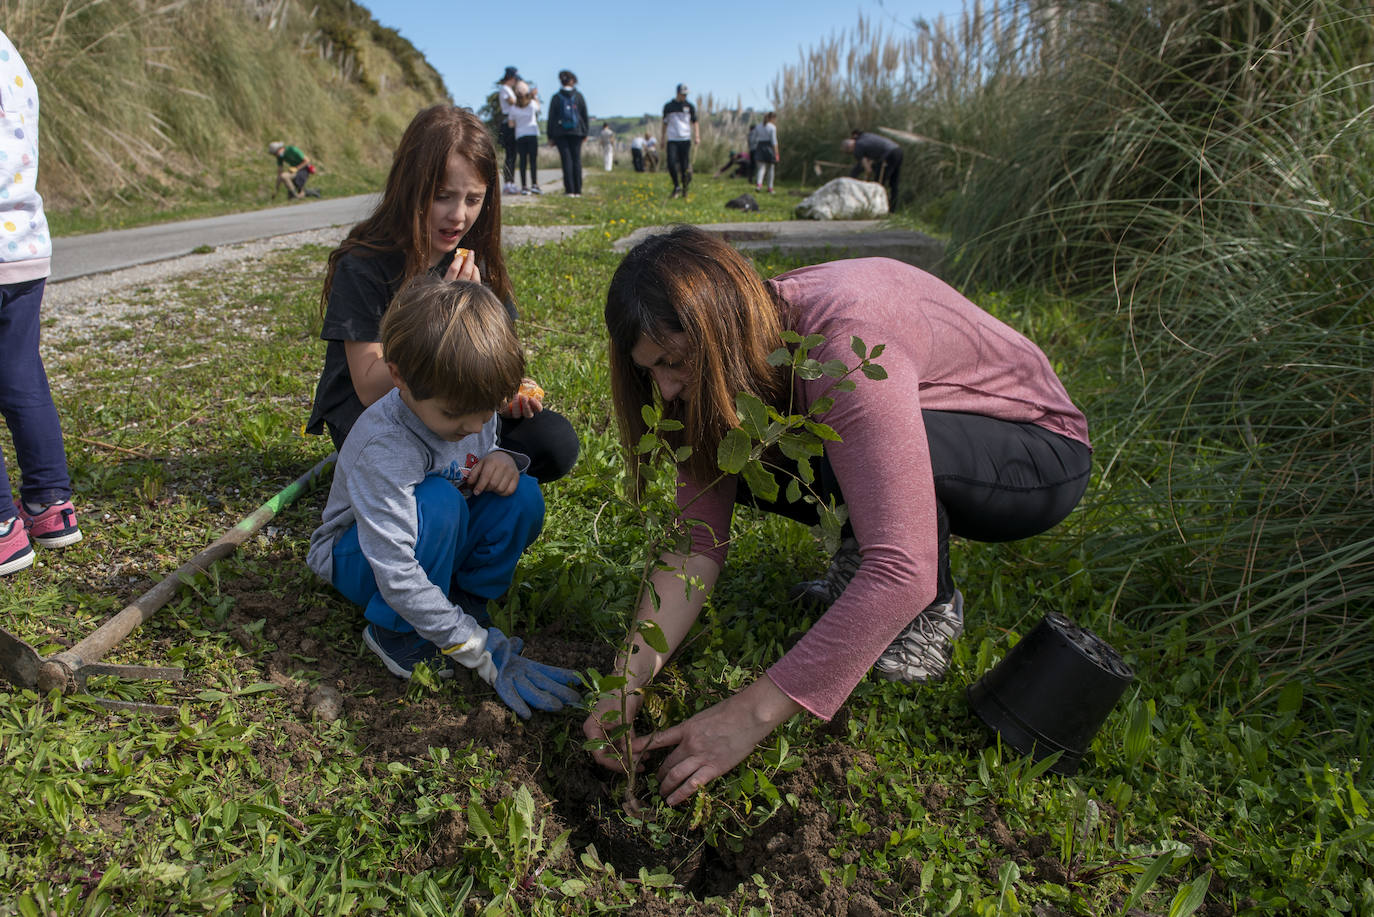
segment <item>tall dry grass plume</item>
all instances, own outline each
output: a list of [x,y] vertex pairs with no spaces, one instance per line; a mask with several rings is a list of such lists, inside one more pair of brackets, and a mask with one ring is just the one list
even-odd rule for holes
[[51,210],[96,206],[110,199],[171,200],[190,189],[204,189],[266,172],[265,145],[271,139],[295,142],[324,163],[386,162],[392,142],[417,107],[447,96],[442,80],[400,36],[380,26],[353,0],[171,0],[0,0],[0,22],[24,55],[39,87],[43,111],[41,188]]

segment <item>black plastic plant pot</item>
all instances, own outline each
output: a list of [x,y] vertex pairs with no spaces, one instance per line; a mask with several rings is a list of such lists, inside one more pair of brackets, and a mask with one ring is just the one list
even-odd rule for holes
[[974,712],[1017,752],[1040,759],[1059,751],[1062,755],[1050,770],[1063,775],[1074,775],[1095,734],[1133,677],[1133,672],[1109,644],[1062,615],[1050,612],[1006,654],[1005,658],[967,689],[967,697]]

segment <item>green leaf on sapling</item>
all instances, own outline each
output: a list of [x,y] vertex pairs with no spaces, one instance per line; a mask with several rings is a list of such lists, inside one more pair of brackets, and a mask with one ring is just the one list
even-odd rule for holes
[[751,444],[748,435],[741,429],[737,427],[730,429],[722,439],[718,448],[717,465],[723,471],[730,474],[737,474],[742,470],[749,459],[749,455]]
[[779,491],[779,485],[775,477],[765,469],[762,463],[756,459],[751,459],[745,466],[742,473],[743,478],[754,495],[765,502],[771,502],[777,499]]
[[752,394],[742,392],[736,395],[735,402],[736,410],[740,420],[740,425],[753,439],[758,440],[763,438],[768,424],[768,412],[762,401]]
[[642,619],[638,622],[637,627],[646,644],[659,653],[667,653],[669,648],[666,636],[659,625],[654,621],[647,619]]
[[882,366],[874,364],[867,364],[862,366],[861,370],[866,377],[872,380],[882,380],[887,378],[887,372]]
[[841,437],[833,428],[826,424],[812,421],[806,421],[803,426],[811,433],[822,440],[834,442],[841,442]]
[[856,335],[851,337],[851,349],[861,360],[866,357],[867,349],[863,340]]

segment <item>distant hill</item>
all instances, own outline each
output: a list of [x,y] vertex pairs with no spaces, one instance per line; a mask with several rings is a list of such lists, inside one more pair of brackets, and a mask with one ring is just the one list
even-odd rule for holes
[[42,108],[40,190],[54,215],[102,207],[155,208],[200,197],[262,195],[273,169],[265,145],[273,139],[296,144],[332,172],[377,172],[386,167],[395,141],[416,109],[450,97],[440,75],[404,37],[377,23],[368,10],[353,0],[185,0],[157,3],[140,0],[69,0],[8,6],[3,28],[23,53],[39,87]]

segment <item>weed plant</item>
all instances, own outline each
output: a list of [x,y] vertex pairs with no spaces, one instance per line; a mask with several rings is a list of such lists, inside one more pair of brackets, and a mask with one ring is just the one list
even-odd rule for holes
[[[472,679],[396,687],[359,644],[360,615],[303,565],[324,495],[295,505],[116,648],[109,661],[184,665],[180,684],[92,678],[95,695],[170,704],[179,712],[168,720],[107,711],[85,695],[43,697],[8,687],[0,698],[0,914],[201,913],[762,913],[806,910],[796,891],[894,914],[1354,914],[1374,910],[1369,772],[1361,744],[1371,725],[1359,680],[1332,666],[1322,682],[1287,681],[1264,706],[1250,703],[1262,656],[1235,657],[1233,640],[1183,627],[1153,635],[1122,606],[1137,580],[1165,595],[1197,572],[1169,566],[1146,550],[1126,584],[1087,547],[1177,521],[1162,493],[1156,504],[1113,505],[1102,495],[1053,535],[1010,546],[955,545],[954,573],[969,600],[967,626],[946,681],[922,689],[865,680],[832,723],[795,717],[739,769],[714,783],[664,829],[709,845],[732,888],[684,888],[677,861],[626,868],[586,841],[585,827],[560,810],[546,776],[558,761],[583,754],[580,714],[517,723]],[[131,318],[49,341],[46,355],[65,429],[86,540],[0,582],[0,620],[46,655],[70,644],[313,464],[329,447],[301,434],[322,357],[315,309],[326,250],[307,247],[243,267],[117,293],[136,308]],[[531,371],[583,437],[576,470],[547,489],[547,524],[496,619],[537,646],[554,635],[598,646],[610,658],[632,615],[644,544],[637,518],[607,491],[623,465],[610,407],[600,309],[618,258],[611,243],[642,225],[743,217],[720,206],[736,192],[729,182],[698,181],[690,202],[667,201],[663,175],[589,173],[587,197],[535,203],[590,226],[567,242],[509,252]],[[1078,777],[1060,777],[1000,746],[969,714],[963,692],[1047,609],[1066,612],[1123,650],[1138,679],[1094,740]],[[736,522],[731,560],[686,651],[668,667],[658,717],[675,721],[757,677],[809,623],[783,600],[787,585],[825,565],[812,533],[786,520],[744,513]],[[1044,345],[1095,426],[1098,463],[1092,493],[1114,494],[1122,474],[1161,481],[1122,400],[1139,393],[1138,353],[1116,313],[1020,289],[979,294],[979,302]],[[495,718],[534,752],[515,759],[468,735],[425,731],[452,711]],[[312,719],[300,698],[326,686],[343,693],[342,719]],[[765,276],[797,265],[765,252],[755,262]],[[370,719],[408,715],[383,742]],[[804,858],[793,844],[823,838]]]

